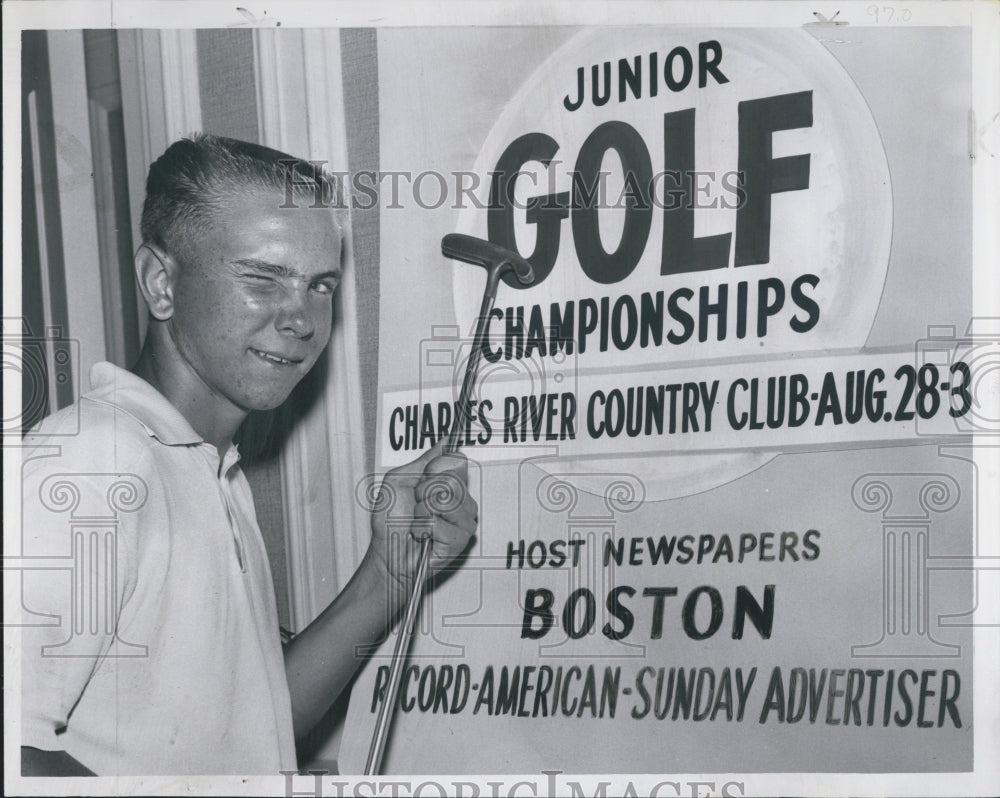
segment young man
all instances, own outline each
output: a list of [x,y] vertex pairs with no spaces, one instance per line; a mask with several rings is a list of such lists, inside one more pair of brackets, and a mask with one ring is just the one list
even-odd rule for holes
[[[378,641],[401,608],[415,574],[421,536],[433,536],[433,570],[463,551],[477,524],[477,506],[468,493],[465,460],[435,449],[385,477],[383,486],[394,498],[372,517],[371,544],[360,568],[338,598],[282,651],[271,578],[250,494],[232,439],[249,412],[278,407],[315,363],[331,335],[333,293],[341,276],[341,231],[331,211],[313,207],[316,187],[330,192],[332,183],[309,166],[281,153],[243,142],[205,136],[177,142],[150,168],[142,220],[143,243],[134,259],[139,286],[149,310],[149,330],[139,362],[130,373],[103,362],[92,370],[93,389],[74,406],[47,418],[26,441],[23,529],[26,554],[73,559],[72,579],[66,571],[30,571],[24,578],[24,607],[33,615],[23,631],[23,775],[275,773],[296,767],[295,740],[307,733],[343,689],[361,661],[356,649]],[[388,507],[394,515],[412,519],[409,534],[389,546]],[[444,483],[453,501],[428,501]],[[285,190],[299,193],[290,203]]]

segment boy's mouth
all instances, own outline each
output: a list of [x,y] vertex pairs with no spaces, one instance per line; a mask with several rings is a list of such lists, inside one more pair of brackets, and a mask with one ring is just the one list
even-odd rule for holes
[[267,352],[250,347],[250,351],[261,359],[273,364],[291,366],[302,362],[302,358],[290,358],[284,357],[275,353]]

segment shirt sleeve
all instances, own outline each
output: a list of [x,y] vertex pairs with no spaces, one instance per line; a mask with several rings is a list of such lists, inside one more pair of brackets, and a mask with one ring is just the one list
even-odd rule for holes
[[114,504],[128,498],[128,475],[108,473],[90,459],[62,455],[28,459],[22,471],[22,517],[21,542],[23,557],[21,609],[22,745],[47,750],[62,750],[58,735],[71,722],[72,711],[114,642],[119,615],[132,581],[126,531],[120,527]]

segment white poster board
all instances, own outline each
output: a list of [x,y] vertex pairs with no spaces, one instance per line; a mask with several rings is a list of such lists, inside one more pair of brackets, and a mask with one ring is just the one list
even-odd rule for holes
[[[485,281],[484,270],[434,256],[442,236],[458,230],[516,250],[535,266],[535,286],[501,285],[463,442],[481,509],[479,534],[464,566],[430,593],[403,681],[385,768],[389,773],[948,772],[973,767],[975,665],[971,611],[996,576],[976,569],[983,546],[974,521],[978,400],[971,397],[998,331],[973,311],[973,166],[968,141],[972,35],[968,27],[851,27],[434,28],[378,31],[382,170],[408,180],[383,208],[378,467],[398,466],[448,432]],[[341,766],[360,773],[387,672],[389,645],[370,663],[355,687]],[[916,108],[935,110],[915,123]]]

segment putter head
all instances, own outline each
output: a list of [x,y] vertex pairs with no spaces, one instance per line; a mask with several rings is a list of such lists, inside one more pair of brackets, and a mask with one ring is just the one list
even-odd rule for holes
[[[532,285],[535,280],[534,269],[528,261],[516,253],[489,241],[468,235],[458,233],[445,235],[442,240],[442,252],[446,257],[481,266],[491,272],[496,269],[503,271],[511,271],[520,285],[526,287]],[[515,285],[509,280],[505,280],[508,284]]]

